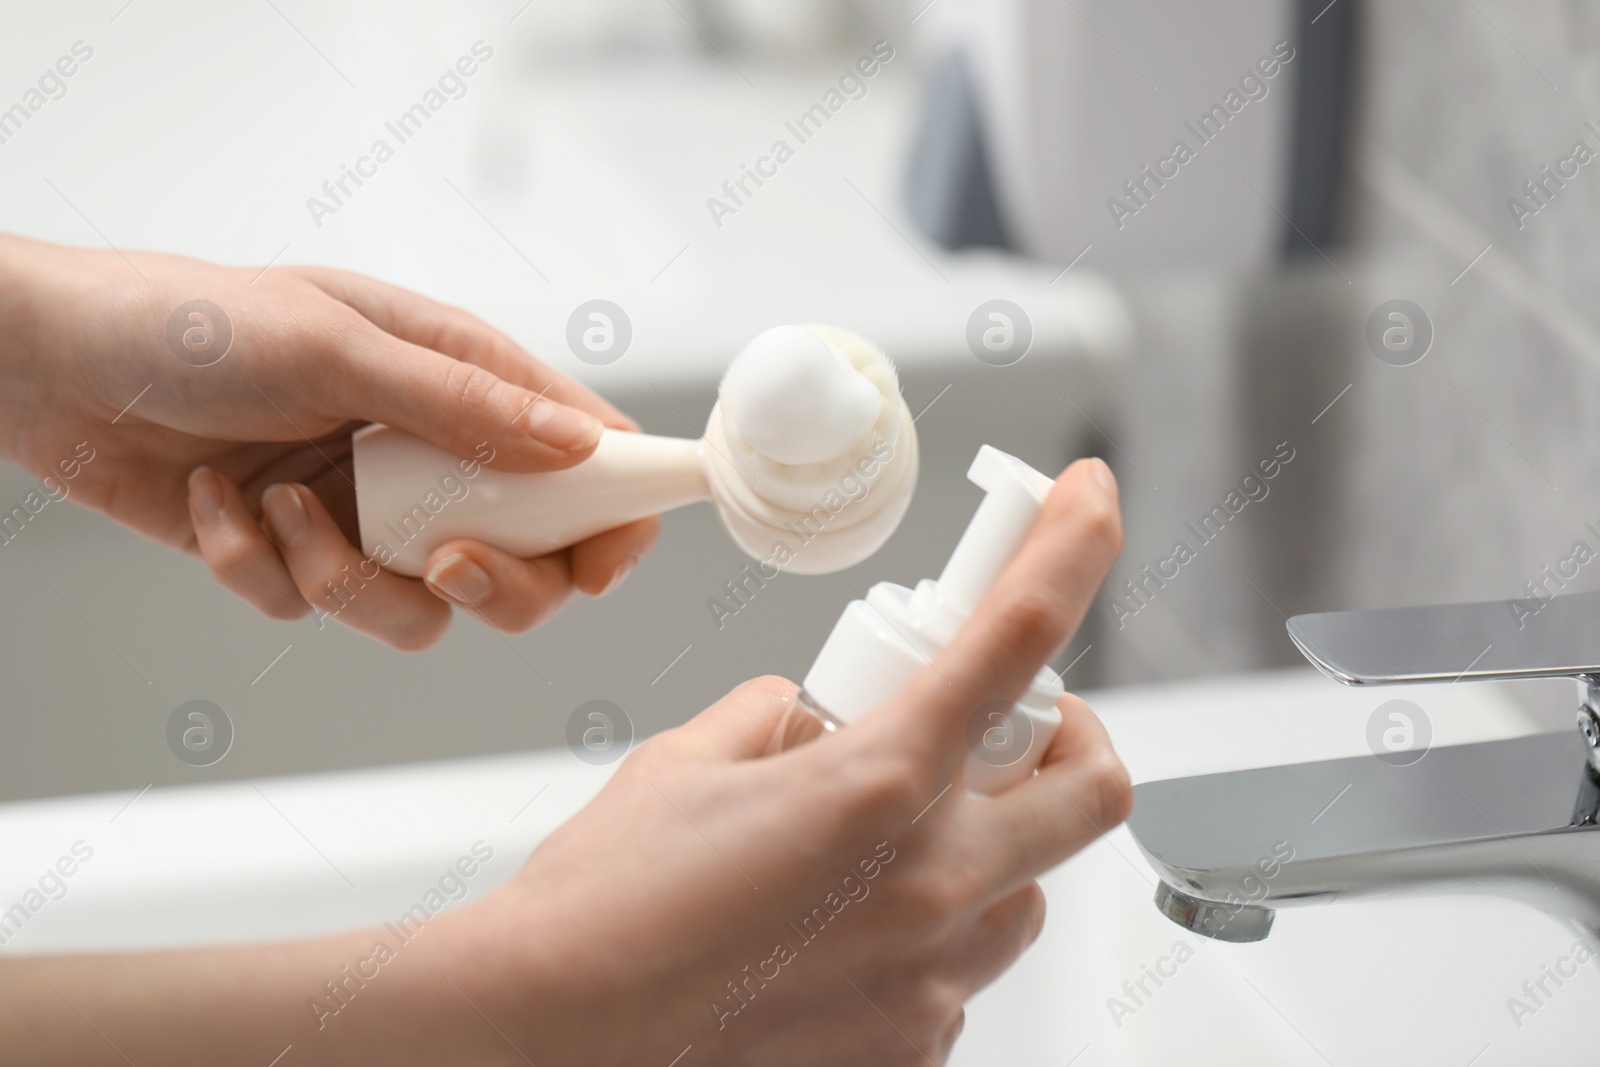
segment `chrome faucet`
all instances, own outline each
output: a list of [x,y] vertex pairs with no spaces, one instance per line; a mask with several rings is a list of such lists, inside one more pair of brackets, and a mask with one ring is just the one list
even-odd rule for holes
[[1578,730],[1430,749],[1413,762],[1374,755],[1150,782],[1137,786],[1129,829],[1160,877],[1155,903],[1161,912],[1187,929],[1217,940],[1246,943],[1267,937],[1277,908],[1405,892],[1461,890],[1515,897],[1593,934],[1600,931],[1600,592],[1544,599],[1534,611],[1522,600],[1303,615],[1288,620],[1288,634],[1307,659],[1337,681],[1351,686],[1565,677],[1579,681]]

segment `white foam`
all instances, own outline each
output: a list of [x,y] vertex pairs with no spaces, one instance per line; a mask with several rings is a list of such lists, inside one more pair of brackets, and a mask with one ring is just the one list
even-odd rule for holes
[[721,397],[740,436],[756,451],[780,464],[795,465],[827,462],[852,451],[873,428],[884,402],[878,387],[854,367],[844,352],[811,330],[796,324],[769,328],[750,341],[732,363],[722,384]]
[[[706,472],[713,501],[730,536],[749,554],[796,575],[831,573],[858,563],[884,544],[909,506],[919,467],[915,426],[901,394],[893,364],[885,353],[856,334],[829,326],[812,324],[769,331],[739,355],[724,380],[706,429]],[[869,399],[857,383],[864,382],[876,396]]]

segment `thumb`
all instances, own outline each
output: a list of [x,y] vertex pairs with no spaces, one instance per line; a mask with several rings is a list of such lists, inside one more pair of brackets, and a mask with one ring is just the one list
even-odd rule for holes
[[776,676],[763,676],[743,683],[687,723],[672,732],[674,749],[686,755],[724,761],[738,761],[776,754],[822,732],[821,723],[794,699],[799,688],[792,681]]
[[374,328],[358,330],[358,337],[340,362],[354,380],[342,384],[346,395],[336,398],[348,417],[379,422],[418,436],[458,456],[475,456],[486,442],[496,455],[490,465],[501,469],[530,471],[566,468],[588,457],[598,442],[604,426],[593,415],[508,381],[481,367],[399,339]]

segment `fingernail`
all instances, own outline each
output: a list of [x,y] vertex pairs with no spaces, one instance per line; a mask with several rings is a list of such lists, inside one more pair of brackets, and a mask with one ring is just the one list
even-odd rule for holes
[[615,572],[609,583],[599,595],[605,596],[611,593],[625,581],[639,561],[639,557],[635,555],[629,557]]
[[454,601],[470,606],[487,599],[493,593],[493,580],[485,570],[462,553],[452,553],[439,560],[426,574],[427,582]]
[[191,505],[197,518],[206,521],[211,521],[221,516],[224,507],[222,487],[219,476],[207,467],[201,466],[191,472],[188,482]]
[[306,532],[308,521],[306,511],[297,491],[288,484],[273,484],[264,492],[262,500],[265,513],[275,539],[282,546],[292,545]]
[[582,451],[595,445],[601,436],[602,425],[598,420],[584,412],[560,403],[543,400],[534,402],[526,417],[527,427],[532,436],[550,446],[565,451]]
[[1104,460],[1097,457],[1091,460],[1094,478],[1102,488],[1113,497],[1117,496],[1118,488],[1116,480],[1111,470]]

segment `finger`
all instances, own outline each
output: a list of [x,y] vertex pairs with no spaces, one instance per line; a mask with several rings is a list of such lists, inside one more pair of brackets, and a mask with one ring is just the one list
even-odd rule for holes
[[430,554],[424,573],[428,588],[448,602],[459,605],[490,626],[504,632],[523,633],[555,614],[569,598],[573,589],[569,551],[565,550],[525,560],[478,541],[456,540],[441,545]]
[[1046,900],[1044,892],[1037,882],[1028,881],[986,908],[975,923],[959,937],[949,951],[945,965],[967,997],[991,983],[1009,968],[1023,952],[1035,942],[1042,931],[1046,915]]
[[423,649],[437,641],[449,625],[451,610],[420,582],[383,571],[350,544],[316,496],[302,485],[278,484],[268,488],[261,499],[269,531],[302,597],[320,612],[349,627],[407,651]]
[[1021,694],[1035,674],[1073,635],[1121,547],[1121,530],[1115,486],[1108,467],[1098,458],[1076,461],[1054,482],[1031,534],[956,635],[885,710],[874,727],[902,737],[920,737],[934,750],[940,773],[953,773],[964,754],[967,723],[976,708],[994,700],[1011,701]]
[[563,469],[588,457],[598,442],[603,426],[593,415],[506,380],[477,364],[461,361],[389,335],[358,318],[358,326],[337,335],[335,357],[320,361],[327,379],[323,384],[340,416],[384,423],[425,439],[457,456],[476,456],[494,468],[523,471]]
[[294,583],[281,557],[245,504],[240,488],[229,478],[202,465],[191,472],[188,482],[188,501],[199,552],[218,582],[273,619],[288,620],[301,618],[310,608]]
[[685,755],[720,761],[752,759],[774,752],[792,722],[798,689],[794,682],[776,676],[763,676],[743,683],[684,725],[670,732],[672,749]]
[[605,531],[571,547],[571,576],[574,587],[591,596],[603,596],[619,586],[655,542],[659,532],[659,518],[651,517],[624,526]]
[[351,307],[379,329],[411,343],[482,367],[502,379],[594,415],[610,427],[637,431],[636,423],[590,390],[539,362],[511,339],[467,311],[367,276],[325,268],[297,268],[297,272],[330,296]]
[[1121,823],[1131,810],[1132,792],[1127,772],[1116,754],[1102,722],[1081,699],[1069,693],[1057,703],[1063,718],[1045,754],[1038,774],[972,809],[979,839],[990,843],[996,893],[1003,893],[1044,873]]

